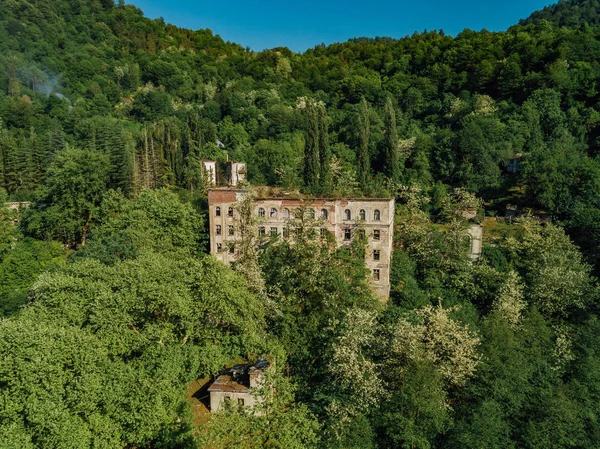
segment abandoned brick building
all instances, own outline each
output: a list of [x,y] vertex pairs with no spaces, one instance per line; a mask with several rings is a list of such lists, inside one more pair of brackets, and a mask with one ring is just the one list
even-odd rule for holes
[[[259,235],[265,237],[278,236],[282,238],[294,238],[289,235],[287,224],[299,210],[308,210],[313,217],[320,218],[321,233],[327,231],[332,234],[339,245],[349,244],[358,232],[364,232],[367,238],[368,244],[365,264],[371,273],[374,290],[383,299],[388,299],[390,288],[390,263],[392,252],[394,213],[395,204],[393,199],[383,198],[318,198],[286,197],[285,193],[274,196],[260,195],[254,199],[254,213],[259,217],[260,221],[257,231]],[[209,189],[210,252],[223,262],[230,263],[236,260],[236,243],[240,238],[237,225],[239,222],[235,206],[249,191],[232,188]]]

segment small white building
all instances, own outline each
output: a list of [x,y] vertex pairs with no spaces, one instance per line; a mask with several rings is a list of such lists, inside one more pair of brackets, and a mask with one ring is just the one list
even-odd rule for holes
[[225,407],[227,401],[234,405],[252,408],[255,406],[258,399],[252,390],[260,386],[264,375],[264,370],[269,366],[269,362],[261,359],[256,364],[244,364],[236,365],[232,368],[221,373],[212,385],[208,389],[210,396],[210,408],[211,412],[218,411]]

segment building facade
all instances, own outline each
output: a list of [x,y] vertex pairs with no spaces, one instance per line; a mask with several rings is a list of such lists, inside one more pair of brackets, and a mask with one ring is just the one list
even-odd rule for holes
[[[294,238],[289,235],[288,223],[300,212],[308,210],[310,215],[318,219],[322,232],[327,231],[333,235],[338,245],[349,244],[356,236],[358,232],[364,232],[368,242],[365,265],[370,270],[374,289],[381,298],[388,300],[390,288],[390,264],[393,247],[394,199],[358,198],[311,198],[259,197],[254,199],[254,212],[259,219],[258,232],[259,237],[278,236],[282,238]],[[247,190],[225,188],[223,189],[210,189],[208,194],[209,206],[210,248],[211,254],[226,263],[234,262],[237,256],[236,243],[240,238],[237,227],[239,218],[235,209],[236,203],[248,194]]]

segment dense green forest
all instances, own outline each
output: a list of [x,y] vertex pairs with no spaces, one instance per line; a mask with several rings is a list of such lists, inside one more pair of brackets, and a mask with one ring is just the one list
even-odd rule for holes
[[[503,32],[465,30],[453,38],[435,30],[401,38],[361,38],[295,53],[283,47],[255,53],[205,30],[191,31],[146,18],[140,10],[120,0],[1,0],[0,5],[0,201],[30,201],[30,207],[0,209],[0,448],[320,448],[349,449],[404,448],[600,448],[600,323],[598,319],[600,256],[600,3],[595,0],[562,0]],[[387,196],[397,198],[391,298],[385,305],[373,296],[364,264],[365,244],[357,237],[349,247],[337,247],[328,237],[300,228],[294,243],[276,237],[259,246],[247,243],[232,270],[207,254],[207,184],[202,159],[246,161],[249,182],[325,196]],[[204,416],[196,415],[186,392],[191,381],[212,378],[225,366],[264,356],[272,361],[267,380],[272,388],[258,415],[236,407]],[[483,258],[474,264],[467,255],[466,221],[457,212],[477,206],[480,218],[504,216],[508,203],[533,212],[510,223],[486,220]],[[551,217],[553,223],[542,223],[535,216]]]

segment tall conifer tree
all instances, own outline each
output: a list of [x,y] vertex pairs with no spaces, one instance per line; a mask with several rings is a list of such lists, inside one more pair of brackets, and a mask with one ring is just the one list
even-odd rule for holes
[[314,193],[318,192],[319,182],[319,174],[320,152],[319,145],[320,141],[319,134],[319,113],[317,104],[314,100],[309,99],[306,104],[305,112],[306,116],[306,140],[304,162],[304,181],[305,187],[309,192]]
[[331,188],[331,179],[330,166],[331,154],[329,142],[328,122],[326,109],[324,105],[320,105],[318,109],[319,113],[319,144],[320,168],[319,189],[321,194],[327,194]]
[[400,179],[400,167],[398,143],[398,136],[396,122],[396,116],[391,97],[388,97],[385,107],[384,116],[384,123],[386,135],[385,142],[385,161],[384,170],[386,175],[395,183],[399,183]]
[[360,104],[359,121],[359,139],[360,143],[358,155],[358,179],[361,189],[364,191],[367,187],[369,177],[370,165],[370,159],[368,150],[370,135],[370,122],[368,104],[365,98],[363,97]]

